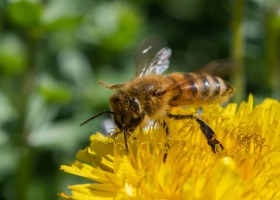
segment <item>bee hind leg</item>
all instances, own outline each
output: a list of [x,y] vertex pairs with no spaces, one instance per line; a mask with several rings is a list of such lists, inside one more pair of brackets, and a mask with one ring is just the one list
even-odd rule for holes
[[205,122],[193,115],[174,115],[169,113],[166,115],[170,118],[177,120],[190,119],[194,119],[200,126],[200,128],[204,135],[206,139],[208,144],[211,148],[214,153],[217,153],[217,147],[221,149],[222,150],[224,149],[223,145],[216,139],[216,136],[214,132]]
[[163,123],[162,124],[166,134],[166,135],[165,150],[163,160],[163,162],[165,162],[168,152],[168,151],[170,148],[169,142],[170,140],[170,136],[169,129],[165,121],[163,119]]
[[221,149],[222,150],[224,149],[223,145],[216,139],[216,136],[213,130],[204,122],[200,119],[195,117],[194,118],[196,121],[200,126],[200,128],[205,136],[207,140],[208,145],[209,145],[214,153],[216,153],[217,147]]

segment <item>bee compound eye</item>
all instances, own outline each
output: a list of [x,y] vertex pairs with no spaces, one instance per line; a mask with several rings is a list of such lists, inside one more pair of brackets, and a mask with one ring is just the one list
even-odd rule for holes
[[130,104],[132,109],[135,111],[135,110],[139,110],[140,108],[140,104],[137,98],[133,97],[129,99]]
[[131,101],[135,104],[139,104],[139,102],[137,98],[133,97],[132,96]]

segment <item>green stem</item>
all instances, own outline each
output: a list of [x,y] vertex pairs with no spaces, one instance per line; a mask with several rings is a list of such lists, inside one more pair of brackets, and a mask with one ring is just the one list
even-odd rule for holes
[[279,56],[280,44],[279,46],[280,40],[280,26],[278,20],[277,22],[277,18],[280,18],[278,15],[277,17],[276,11],[272,9],[269,9],[269,13],[266,20],[266,28],[265,49],[265,60],[267,72],[266,79],[266,88],[269,94],[273,96],[274,98],[279,99],[280,99],[280,75],[279,77],[280,71],[280,63]]
[[17,133],[18,137],[16,141],[16,145],[18,149],[19,153],[19,161],[15,181],[16,190],[15,191],[16,199],[27,200],[27,192],[30,179],[31,181],[32,167],[32,151],[27,143],[27,139],[29,132],[28,128],[26,127],[27,107],[28,100],[33,88],[34,80],[34,69],[35,65],[34,61],[36,49],[35,51],[35,38],[29,33],[27,33],[27,58],[28,60],[25,72],[22,76],[22,81],[19,85],[20,91],[19,89],[18,101],[19,121]]
[[244,42],[242,24],[244,8],[244,0],[235,0],[233,6],[233,10],[232,29],[233,33],[232,40],[232,45],[231,54],[234,61],[237,65],[238,66],[234,73],[233,79],[233,83],[237,91],[235,97],[235,101],[239,102],[243,100],[244,100],[245,92],[245,84],[244,67],[243,63],[244,47]]

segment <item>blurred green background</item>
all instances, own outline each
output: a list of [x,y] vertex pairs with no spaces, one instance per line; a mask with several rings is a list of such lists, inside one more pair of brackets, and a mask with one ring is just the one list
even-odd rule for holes
[[237,91],[235,101],[240,101],[247,98],[248,93],[253,93],[257,102],[266,97],[272,97],[279,100],[280,56],[280,0],[218,0],[214,1],[200,0],[137,0],[133,1],[81,0],[0,0],[0,199],[17,199],[24,200],[43,199],[58,199],[57,192],[67,191],[67,185],[85,182],[83,180],[59,171],[60,165],[72,162],[75,158],[75,153],[87,145],[90,134],[99,131],[105,132],[102,123],[106,116],[97,119],[82,127],[78,126],[81,122],[92,115],[108,109],[108,99],[112,92],[97,84],[100,79],[108,83],[120,83],[133,79],[135,49],[143,38],[152,34],[159,34],[165,39],[172,50],[171,66],[168,71],[192,71],[214,59],[233,58],[239,66],[230,78]]

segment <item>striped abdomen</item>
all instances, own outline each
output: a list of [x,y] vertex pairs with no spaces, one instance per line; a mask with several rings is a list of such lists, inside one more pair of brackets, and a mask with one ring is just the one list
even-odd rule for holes
[[218,77],[205,74],[187,73],[186,74],[180,73],[174,73],[167,77],[172,80],[174,84],[173,89],[173,95],[169,103],[170,105],[174,106],[194,104],[215,103],[221,103],[227,100],[234,90],[229,84],[222,79]]

